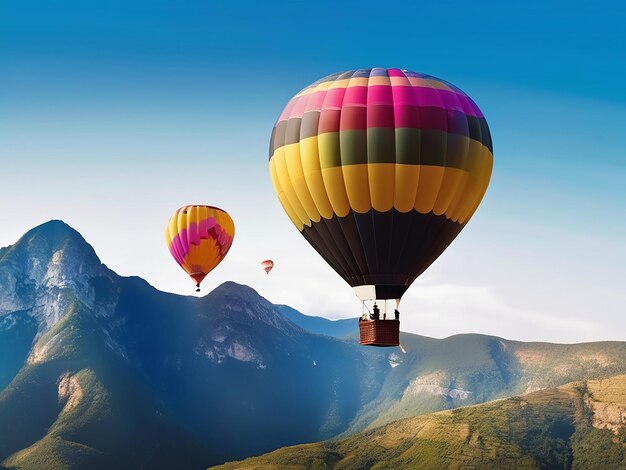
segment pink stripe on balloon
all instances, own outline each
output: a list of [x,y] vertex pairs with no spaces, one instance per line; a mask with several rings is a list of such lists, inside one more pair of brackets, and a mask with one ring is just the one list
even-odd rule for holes
[[421,106],[430,107],[438,107],[457,110],[462,109],[465,114],[481,118],[483,114],[472,100],[462,93],[452,91],[420,86],[386,85],[374,85],[367,87],[359,85],[342,88],[335,88],[293,98],[286,106],[278,121],[282,121],[294,118],[301,118],[306,111],[341,109],[347,106],[360,106],[384,104]]
[[393,98],[394,106],[410,105],[413,106],[417,105],[417,101],[413,87],[405,86],[393,86]]
[[290,115],[292,109],[295,103],[299,98],[300,97],[294,97],[288,102],[280,116],[279,115],[278,121],[280,121],[288,119]]
[[183,259],[176,251],[174,247],[174,245],[170,245],[169,250],[171,254],[177,263],[182,266],[184,263]]
[[305,107],[304,112],[311,111],[316,111],[321,109],[326,95],[326,90],[312,93],[306,96],[306,103]]
[[295,101],[293,106],[289,114],[289,118],[301,118],[304,113],[307,97],[306,95],[300,97]]
[[199,221],[198,232],[200,238],[206,238],[206,234],[208,233],[207,223],[207,219],[203,219]]
[[189,243],[187,235],[187,229],[185,228],[181,230],[180,230],[178,234],[179,238],[180,236],[181,246],[183,247],[183,251],[186,255],[188,253],[188,249]]
[[183,264],[184,254],[179,236],[177,235],[172,239],[172,243],[171,247],[173,250],[176,256],[176,258],[179,263],[179,264]]
[[333,88],[335,89],[328,90],[325,97],[323,104],[323,109],[339,109],[342,107],[343,99],[347,88]]
[[367,102],[368,106],[373,105],[393,105],[393,96],[391,86],[383,85],[375,85],[368,87],[367,98]]
[[387,72],[389,77],[406,77],[406,76],[400,69],[394,68],[390,68],[392,69],[388,69]]
[[364,86],[352,86],[347,88],[345,94],[343,102],[343,107],[350,106],[366,106],[368,93],[368,88]]
[[199,227],[197,223],[193,222],[188,225],[188,232],[189,240],[190,244],[198,245],[200,244],[200,240]]

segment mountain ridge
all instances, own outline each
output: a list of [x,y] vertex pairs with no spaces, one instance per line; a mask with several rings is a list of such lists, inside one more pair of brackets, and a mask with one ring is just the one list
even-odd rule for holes
[[[322,322],[325,333],[299,312],[284,315],[286,306],[274,305],[250,287],[227,281],[202,298],[161,292],[137,276],[121,277],[106,267],[80,234],[59,220],[31,229],[0,256],[0,437],[0,463],[6,466],[41,466],[47,454],[53,462],[83,462],[113,466],[175,466],[184,461],[192,469],[265,452],[291,444],[322,440],[378,427],[401,418],[512,396],[536,388],[546,388],[577,380],[626,373],[626,343],[615,342],[562,345],[518,342],[485,335],[461,335],[440,339],[401,333],[406,355],[395,349],[365,348],[338,333],[347,323]],[[120,425],[132,430],[126,444],[111,437]],[[62,411],[71,402],[73,409]]]
[[399,420],[371,430],[341,439],[282,448],[268,454],[212,467],[216,470],[272,468],[289,468],[294,470],[309,468],[327,468],[341,470],[366,468],[413,469],[447,468],[452,469],[581,469],[601,468],[626,469],[626,374],[601,380],[581,381],[520,396]]

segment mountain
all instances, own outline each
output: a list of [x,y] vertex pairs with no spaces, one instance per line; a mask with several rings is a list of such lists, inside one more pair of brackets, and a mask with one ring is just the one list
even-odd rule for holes
[[262,456],[214,467],[218,469],[288,468],[295,469],[319,468],[348,469],[376,468],[385,469],[542,469],[626,469],[626,374],[601,380],[582,381],[517,397],[402,420],[343,439],[284,448]]
[[357,338],[358,332],[358,318],[351,319],[329,320],[323,317],[305,315],[286,305],[275,305],[275,310],[281,315],[293,323],[308,331],[316,334],[330,336],[342,339]]
[[249,287],[227,281],[203,298],[162,293],[138,277],[121,277],[106,267],[79,233],[61,221],[51,221],[32,229],[13,245],[0,249],[0,465],[25,468],[78,467],[109,468],[200,468],[269,451],[284,446],[327,439],[372,428],[410,416],[492,400],[572,382],[626,373],[626,342],[605,342],[570,345],[516,342],[483,335],[462,335],[438,339],[402,333],[401,340],[407,354],[395,349],[360,347],[353,338],[340,339],[348,326],[356,333],[355,320],[332,322],[305,316],[285,306],[273,305]]
[[401,341],[408,354],[396,354],[398,365],[387,373],[377,398],[366,404],[348,431],[353,432],[377,426],[409,416],[474,404],[554,387],[582,379],[597,378],[626,373],[626,342],[602,342],[567,345],[546,343],[525,343],[484,335],[455,335],[442,340],[401,333]]
[[0,462],[17,466],[46,466],[53,462],[78,462],[88,466],[172,468],[182,463],[190,469],[269,450],[282,445],[330,437],[346,429],[360,408],[378,392],[381,374],[388,367],[385,356],[333,338],[311,334],[281,316],[270,303],[248,287],[227,282],[202,299],[161,293],[137,277],[122,278],[105,267],[81,235],[60,221],[51,221],[28,232],[14,245],[3,251],[0,267],[0,318],[3,355],[0,359],[4,390],[0,393]]

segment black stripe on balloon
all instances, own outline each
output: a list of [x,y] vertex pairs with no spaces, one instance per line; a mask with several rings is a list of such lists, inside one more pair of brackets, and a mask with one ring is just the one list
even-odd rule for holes
[[352,278],[353,273],[341,250],[339,250],[335,241],[335,238],[340,238],[341,235],[329,229],[329,225],[327,220],[322,218],[320,222],[316,226],[316,230],[323,241],[330,255],[342,269],[346,277]]
[[[424,270],[438,258],[455,239],[465,225],[456,224],[460,227],[455,231],[450,229],[444,224],[439,224],[436,228],[436,233],[433,234],[432,239],[433,237],[431,256],[425,261],[426,267]],[[412,282],[417,277],[422,274],[423,271],[417,274],[410,282]]]
[[334,217],[330,219],[322,219],[328,230],[328,232],[332,237],[332,241],[336,246],[337,250],[343,258],[351,279],[357,280],[359,277],[360,269],[354,254],[359,248],[358,244],[352,244],[344,230],[340,219],[342,219],[347,222],[348,218],[336,218]]
[[[309,243],[331,267],[336,272],[345,280],[351,279],[351,277],[341,264],[338,261],[335,253],[330,250],[325,241],[320,234],[319,227],[315,227],[315,230],[305,226],[305,230],[301,232],[304,237]],[[319,224],[323,222],[318,222]]]
[[377,257],[379,265],[379,271],[387,273],[390,272],[390,259],[393,251],[388,248],[395,245],[392,244],[392,233],[394,218],[395,220],[393,207],[391,210],[385,212],[371,211],[373,227],[375,238]]
[[347,243],[348,248],[351,252],[356,264],[355,269],[359,283],[363,282],[363,276],[361,273],[367,272],[368,266],[358,229],[354,218],[353,213],[345,217],[337,217]]
[[460,224],[449,220],[442,216],[434,216],[426,223],[423,225],[423,229],[419,235],[424,247],[415,249],[413,253],[414,259],[419,259],[420,263],[405,265],[405,271],[409,275],[408,282],[411,283],[429,267],[445,250],[464,227]]
[[359,235],[367,265],[367,270],[361,273],[364,277],[369,273],[379,271],[378,256],[376,245],[375,234],[373,228],[372,216],[371,211],[361,214],[353,211],[352,213]]
[[[390,259],[389,272],[399,272],[402,263],[405,258],[404,253],[410,240],[415,240],[410,237],[412,228],[416,219],[417,218],[411,217],[402,225],[397,224],[394,228],[392,238],[391,245],[399,248],[390,254]],[[395,216],[396,211],[393,208]]]
[[493,144],[490,131],[486,121],[484,118],[480,120],[481,138],[482,142],[483,141],[485,146],[489,149],[492,155],[493,153]]
[[[432,213],[422,214],[414,210],[404,214],[394,210],[383,213],[373,210],[363,214],[353,213],[341,218],[335,216],[331,219],[313,223],[311,227],[305,226],[302,233],[316,249],[350,286],[376,285],[378,298],[399,298],[413,281],[433,263],[461,231],[463,225]],[[335,248],[329,248],[326,240],[331,233],[334,238]],[[350,257],[345,256],[346,252],[350,252]]]

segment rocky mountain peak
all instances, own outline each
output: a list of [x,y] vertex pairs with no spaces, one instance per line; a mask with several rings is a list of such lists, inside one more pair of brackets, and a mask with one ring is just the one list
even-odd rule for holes
[[76,230],[60,220],[52,220],[30,230],[11,246],[4,249],[0,261],[0,316],[25,310],[38,319],[40,330],[45,330],[52,326],[63,316],[67,306],[74,299],[93,306],[94,290],[89,279],[103,274],[106,269],[101,263],[94,250]]
[[267,300],[251,287],[230,281],[227,281],[217,287],[206,297],[207,301],[221,306],[223,315],[227,316],[232,321],[242,320],[245,318],[246,323],[253,322],[260,322],[285,332],[294,331],[302,331],[301,328],[291,322],[278,313],[274,305]]

